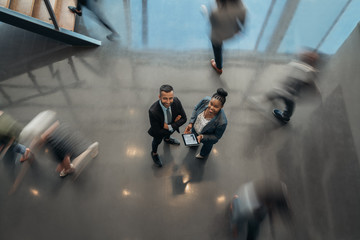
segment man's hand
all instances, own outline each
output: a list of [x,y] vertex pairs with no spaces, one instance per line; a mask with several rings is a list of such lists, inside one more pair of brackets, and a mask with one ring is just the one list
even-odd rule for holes
[[175,118],[174,122],[176,122],[181,119],[181,115],[179,115]]
[[169,130],[168,124],[166,123],[164,123],[164,127],[163,128],[167,130]]
[[190,123],[185,129],[184,134],[190,134],[191,132],[191,131],[193,124]]

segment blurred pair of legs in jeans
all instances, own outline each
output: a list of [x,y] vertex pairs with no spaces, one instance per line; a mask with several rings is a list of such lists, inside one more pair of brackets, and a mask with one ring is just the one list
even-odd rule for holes
[[69,6],[68,8],[73,12],[80,16],[82,16],[82,6],[84,6],[88,8],[88,9],[92,11],[102,25],[103,24],[109,31],[113,32],[111,34],[106,37],[110,40],[114,40],[119,37],[119,35],[112,25],[108,22],[106,18],[104,18],[102,14],[99,13],[98,9],[96,9],[90,5],[92,4],[87,0],[78,0],[76,8],[73,6]]
[[276,109],[273,110],[273,114],[276,115],[274,116],[285,123],[288,122],[293,114],[295,107],[295,101],[289,97],[284,96],[276,92],[271,92],[266,95],[266,96],[268,100],[272,101],[276,99],[280,99],[284,102],[285,106],[283,111]]
[[[210,140],[208,141],[202,142],[203,145],[201,149],[199,154],[203,157],[205,157],[209,155],[211,151],[213,146],[216,142]],[[192,129],[192,133],[197,137],[199,134],[198,135],[193,127]]]
[[214,55],[214,59],[211,60],[211,64],[213,68],[217,71],[217,73],[221,74],[222,73],[223,61],[222,55],[223,43],[218,43],[212,42],[212,46]]

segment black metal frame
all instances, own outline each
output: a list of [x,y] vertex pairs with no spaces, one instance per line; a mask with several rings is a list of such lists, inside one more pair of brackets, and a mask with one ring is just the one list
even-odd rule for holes
[[50,0],[44,0],[44,2],[46,6],[52,21],[54,26],[56,30],[59,30],[59,28],[55,14],[50,2],[48,1]]

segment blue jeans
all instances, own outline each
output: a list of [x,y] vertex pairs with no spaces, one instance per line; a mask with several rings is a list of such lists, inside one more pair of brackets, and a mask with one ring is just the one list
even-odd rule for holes
[[209,155],[211,151],[214,144],[215,143],[203,143],[203,145],[200,151],[200,155],[202,156],[206,156]]
[[21,154],[22,155],[24,155],[26,151],[26,146],[23,145],[18,143],[15,143],[11,145],[9,149],[10,151]]
[[220,44],[214,43],[212,42],[213,51],[214,53],[214,57],[216,64],[216,65],[218,69],[222,69],[223,65],[221,64],[223,64],[222,53],[223,44],[221,42]]
[[[210,142],[207,142],[203,143],[203,145],[200,151],[200,155],[202,156],[206,156],[210,154],[211,151],[213,146],[216,143]],[[198,135],[195,130],[196,129],[192,128],[192,133],[194,133],[197,138]]]

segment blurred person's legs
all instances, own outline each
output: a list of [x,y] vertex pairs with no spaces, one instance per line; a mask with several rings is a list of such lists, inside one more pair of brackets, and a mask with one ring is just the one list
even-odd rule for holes
[[81,9],[81,5],[85,6],[89,5],[87,4],[88,2],[88,0],[78,0],[77,3],[77,7],[80,11]]
[[278,97],[283,100],[285,105],[285,107],[283,111],[282,111],[278,109],[274,109],[273,112],[274,116],[278,119],[284,123],[286,123],[291,120],[290,119],[293,113],[295,106],[295,102],[292,100],[288,98],[281,96]]
[[292,100],[291,99],[283,98],[285,104],[285,108],[283,112],[283,116],[285,119],[289,119],[289,121],[291,116],[292,116],[295,106],[295,102]]
[[68,126],[63,124],[60,125],[58,121],[51,126],[42,134],[42,138],[46,145],[51,148],[52,151],[56,158],[55,160],[59,162],[59,163],[56,169],[60,173],[60,177],[64,177],[71,173],[75,171],[75,167],[71,164],[71,160],[77,157],[87,150],[91,146],[78,131],[76,131]]
[[30,149],[23,145],[18,143],[14,143],[10,148],[10,150],[16,153],[18,153],[22,155],[20,159],[20,162],[24,162],[24,161],[28,160],[31,154],[31,153]]
[[100,12],[98,8],[90,8],[90,9],[94,14],[102,25],[106,28],[112,33],[106,36],[109,40],[111,40],[112,41],[120,37],[119,36],[119,35],[115,29],[109,21],[105,18],[103,13]]
[[71,163],[70,156],[68,155],[66,155],[62,162],[57,165],[56,171],[60,172],[60,177],[64,177],[68,175],[69,174],[73,173],[75,170],[72,164]]
[[244,240],[246,239],[247,229],[247,225],[248,221],[247,219],[242,213],[241,209],[242,207],[237,195],[235,195],[231,202],[230,207],[231,214],[230,215],[231,228],[232,234],[234,239]]
[[100,23],[106,27],[110,32],[111,30],[111,34],[107,35],[107,38],[112,41],[118,38],[120,36],[119,35],[115,29],[100,12],[99,12],[97,7],[90,3],[86,0],[79,0],[77,4],[76,8],[73,6],[68,6],[69,10],[73,12],[80,16],[82,16],[82,6],[88,7],[87,8],[91,11],[92,11],[95,16],[96,16]]
[[295,104],[294,100],[293,100],[288,97],[286,97],[276,91],[273,91],[266,94],[266,98],[271,101],[275,100],[276,99],[280,99],[284,102],[285,106],[283,111],[282,111],[278,109],[274,109],[273,112],[274,116],[281,121],[285,123],[288,122],[293,114],[295,106]]
[[68,6],[69,10],[74,13],[80,16],[82,16],[82,5],[86,6],[87,5],[87,1],[85,0],[79,0],[77,1],[77,5],[76,7],[72,6]]
[[118,37],[119,39],[119,35],[112,25],[102,16],[95,13],[95,14],[99,20],[99,22],[103,24],[110,32],[111,30],[111,34],[110,34],[106,36],[107,38],[108,39],[112,41],[117,39]]
[[87,7],[96,17],[101,24],[111,32],[112,33],[106,36],[109,40],[113,41],[119,37],[119,35],[113,26],[107,19],[107,18],[103,16],[106,15],[102,13],[96,3],[93,2],[95,1],[90,2],[85,0],[81,1],[85,4],[82,4],[82,5]]
[[221,42],[220,44],[212,42],[212,46],[214,55],[214,59],[211,60],[211,64],[214,69],[215,69],[217,73],[221,74],[222,72],[222,65],[223,61],[222,56],[222,51],[223,45]]
[[259,234],[260,226],[263,220],[266,215],[262,215],[259,219],[254,218],[248,221],[247,232],[247,236],[246,240],[256,240]]
[[[24,162],[24,161],[28,160],[31,155],[31,153],[30,149],[23,145],[18,143],[12,143],[10,147],[8,149],[9,151],[20,154],[21,155],[20,162]],[[1,141],[1,150],[3,149],[6,144],[5,142]]]
[[26,151],[26,146],[23,145],[18,143],[14,143],[10,148],[9,150],[14,151],[12,152],[18,153],[22,155],[24,155]]
[[60,135],[56,134],[52,134],[49,138],[49,139],[44,140],[48,143],[46,144],[51,147],[53,152],[56,157],[56,160],[59,162],[56,171],[60,173],[60,177],[64,177],[69,174],[75,171],[71,164],[71,160],[70,158],[73,154],[73,152],[67,140]]

